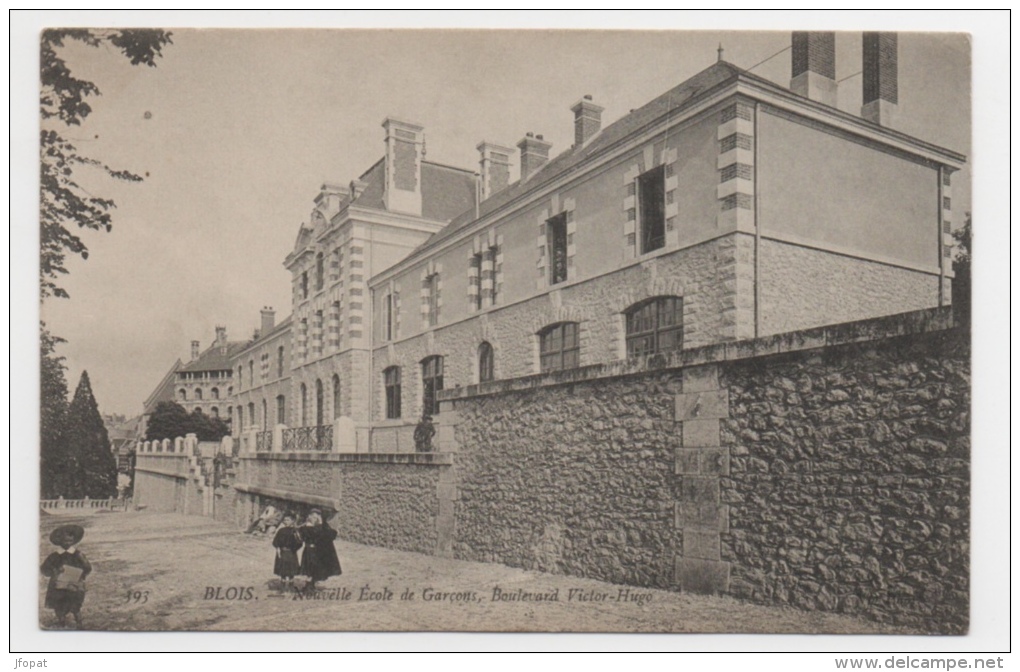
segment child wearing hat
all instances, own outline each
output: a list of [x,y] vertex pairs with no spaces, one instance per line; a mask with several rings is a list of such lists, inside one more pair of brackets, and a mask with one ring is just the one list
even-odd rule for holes
[[276,533],[272,543],[276,550],[276,558],[274,564],[274,573],[282,579],[284,588],[289,588],[292,578],[300,572],[300,566],[298,560],[297,552],[302,546],[303,542],[297,529],[294,524],[294,516],[288,513],[283,516],[281,524]]
[[51,532],[50,541],[55,545],[61,547],[62,551],[50,553],[41,566],[41,573],[49,578],[45,601],[45,606],[54,610],[59,626],[64,626],[68,613],[72,614],[78,629],[82,627],[81,609],[85,598],[85,579],[92,570],[92,566],[82,552],[76,548],[84,536],[84,530],[80,525],[62,525]]

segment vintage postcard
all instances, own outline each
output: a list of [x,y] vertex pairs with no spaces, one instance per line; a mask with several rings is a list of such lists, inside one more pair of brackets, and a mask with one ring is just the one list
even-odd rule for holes
[[37,621],[42,631],[756,633],[964,635],[971,621],[971,103],[971,39],[964,33],[841,31],[271,30],[53,27],[40,33],[41,417]]

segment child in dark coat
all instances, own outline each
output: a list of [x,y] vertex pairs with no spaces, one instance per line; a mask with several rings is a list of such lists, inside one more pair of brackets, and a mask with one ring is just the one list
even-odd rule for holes
[[289,587],[292,580],[300,571],[297,553],[304,543],[297,529],[294,525],[294,517],[290,514],[285,514],[271,544],[277,549],[273,572],[282,579],[285,588]]
[[305,524],[298,530],[305,545],[301,561],[301,573],[310,579],[307,589],[314,590],[316,582],[341,574],[341,568],[334,544],[338,532],[332,528],[324,521],[321,511],[313,508],[309,513]]
[[50,540],[53,544],[61,547],[62,551],[50,553],[41,566],[41,573],[49,578],[45,599],[45,606],[54,610],[59,626],[64,627],[68,613],[73,615],[77,629],[81,629],[82,625],[81,611],[86,593],[85,580],[93,568],[84,554],[75,547],[84,536],[84,529],[77,525],[62,525],[51,532]]

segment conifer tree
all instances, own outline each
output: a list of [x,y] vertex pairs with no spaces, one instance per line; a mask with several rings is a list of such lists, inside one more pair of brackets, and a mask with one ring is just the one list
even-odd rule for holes
[[78,498],[87,496],[94,499],[117,496],[117,477],[116,460],[112,452],[109,438],[92,391],[87,370],[83,372],[67,413],[65,440],[75,466],[74,477],[68,484],[70,493],[64,496],[70,498]]

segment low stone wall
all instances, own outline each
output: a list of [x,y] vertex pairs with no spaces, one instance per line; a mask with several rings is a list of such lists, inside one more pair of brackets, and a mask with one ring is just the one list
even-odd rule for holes
[[139,453],[136,458],[133,500],[136,507],[159,512],[173,512],[187,514],[201,514],[203,510],[200,484],[192,472],[192,461],[188,455],[174,454],[147,454]]
[[607,364],[444,391],[440,443],[443,450],[456,449],[455,557],[640,585],[733,595],[754,601],[855,614],[913,626],[922,632],[957,633],[967,630],[969,578],[969,341],[966,333],[953,328],[949,310],[933,310],[687,350],[676,356]]
[[422,553],[446,555],[451,554],[453,526],[452,489],[448,484],[452,476],[452,455],[404,453],[396,454],[362,453],[344,454],[285,453],[242,456],[235,488],[240,495],[234,506],[241,513],[236,522],[245,529],[268,503],[304,516],[311,507],[321,507],[344,540]]

